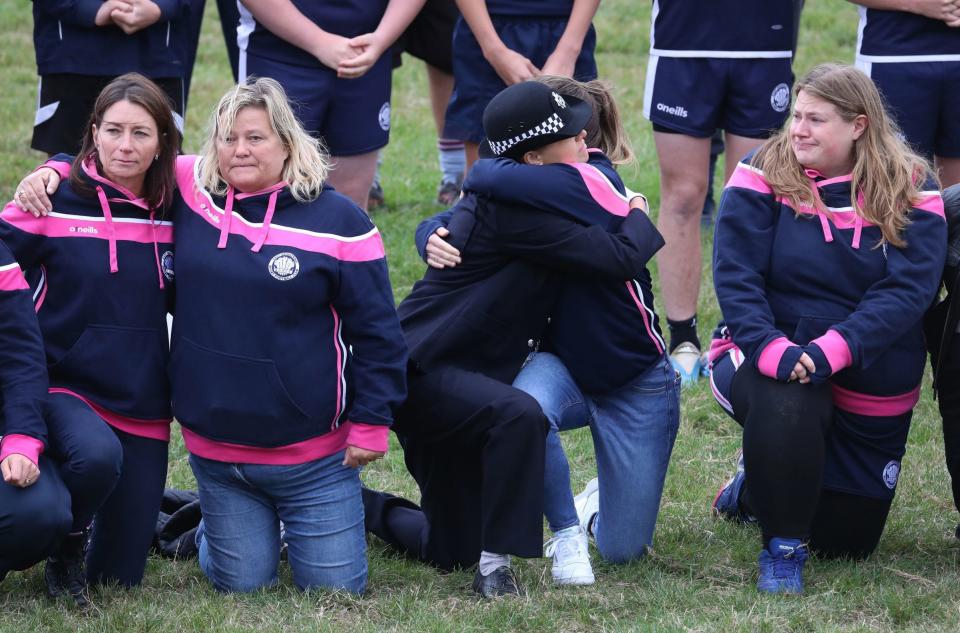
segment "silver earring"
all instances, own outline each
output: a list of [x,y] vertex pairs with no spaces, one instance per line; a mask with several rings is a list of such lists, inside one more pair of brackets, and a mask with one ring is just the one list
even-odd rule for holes
[[159,158],[159,154],[155,154],[154,160],[157,161]]

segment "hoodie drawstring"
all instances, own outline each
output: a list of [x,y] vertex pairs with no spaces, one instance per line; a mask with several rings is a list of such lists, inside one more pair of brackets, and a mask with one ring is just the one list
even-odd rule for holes
[[165,288],[163,272],[162,271],[162,266],[159,255],[159,247],[156,229],[155,214],[155,210],[151,210],[149,217],[153,242],[155,258],[155,262],[157,267],[160,290]]
[[115,273],[119,271],[117,256],[117,248],[115,232],[112,215],[107,197],[102,187],[97,185],[96,190],[104,216],[108,240],[110,273]]
[[[816,182],[811,182],[811,185],[815,199],[814,207],[822,228],[823,235],[825,243],[829,243],[833,241],[833,237],[828,218],[826,214],[821,210],[824,206]],[[810,174],[808,170],[808,177]]]
[[257,240],[251,249],[254,253],[260,251],[268,235],[270,227],[270,223],[274,214],[277,199],[280,192],[280,188],[271,193],[261,229]]
[[228,238],[231,224],[235,191],[231,185],[228,189],[227,194],[223,220],[221,223],[221,231],[217,249],[222,249],[226,248]]

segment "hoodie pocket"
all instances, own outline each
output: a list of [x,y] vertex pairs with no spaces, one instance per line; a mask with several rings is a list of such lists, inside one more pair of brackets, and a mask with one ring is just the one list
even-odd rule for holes
[[169,386],[166,373],[168,349],[166,333],[157,329],[98,325],[89,325],[63,357],[49,368],[51,383],[77,391],[110,411],[135,418],[148,419],[162,419],[170,416]]
[[839,323],[841,319],[826,317],[820,317],[806,316],[799,319],[796,328],[792,341],[799,345],[805,345],[826,333],[831,326]]
[[272,360],[253,358],[214,351],[184,338],[178,341],[171,360],[171,377],[174,415],[186,427],[212,440],[261,447],[277,447],[301,441],[317,435],[318,428],[291,397]]

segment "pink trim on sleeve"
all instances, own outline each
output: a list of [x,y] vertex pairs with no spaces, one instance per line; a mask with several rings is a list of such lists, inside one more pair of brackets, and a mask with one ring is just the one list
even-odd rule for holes
[[780,362],[786,349],[794,345],[794,343],[785,337],[779,337],[767,344],[760,354],[757,365],[758,369],[762,374],[776,379]]
[[11,434],[3,437],[2,442],[0,442],[0,461],[2,461],[12,454],[18,454],[22,455],[31,461],[34,465],[38,464],[39,457],[45,448],[43,442],[38,439],[26,435],[18,434]]
[[929,212],[939,216],[945,219],[945,214],[943,200],[939,192],[920,192],[920,199],[914,207],[916,209]]
[[60,175],[61,179],[65,179],[69,178],[71,168],[71,164],[67,162],[50,160],[36,167],[35,172],[43,168],[49,168],[54,170]]
[[0,266],[0,291],[13,291],[29,289],[29,287],[18,264],[14,263]]
[[609,180],[594,166],[584,163],[571,163],[570,165],[579,173],[590,195],[596,203],[608,212],[616,216],[625,217],[631,210],[629,204],[621,194],[617,191]]
[[773,193],[771,188],[760,171],[752,167],[741,162],[737,166],[727,183],[726,187],[735,187],[742,188],[758,192],[764,194],[769,194]]
[[840,333],[830,328],[825,334],[811,341],[812,344],[816,344],[823,352],[831,368],[831,373],[836,373],[851,365],[853,361],[852,353],[847,342]]
[[347,437],[347,444],[372,451],[385,452],[388,450],[388,439],[389,427],[380,425],[374,425],[352,422]]

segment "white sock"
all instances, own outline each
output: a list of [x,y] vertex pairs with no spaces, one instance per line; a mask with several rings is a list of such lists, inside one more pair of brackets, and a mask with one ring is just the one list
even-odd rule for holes
[[577,536],[580,532],[580,525],[575,525],[570,527],[554,532],[554,535],[561,538]]
[[479,568],[481,575],[486,576],[501,567],[511,567],[509,555],[492,553],[483,550],[480,557]]

